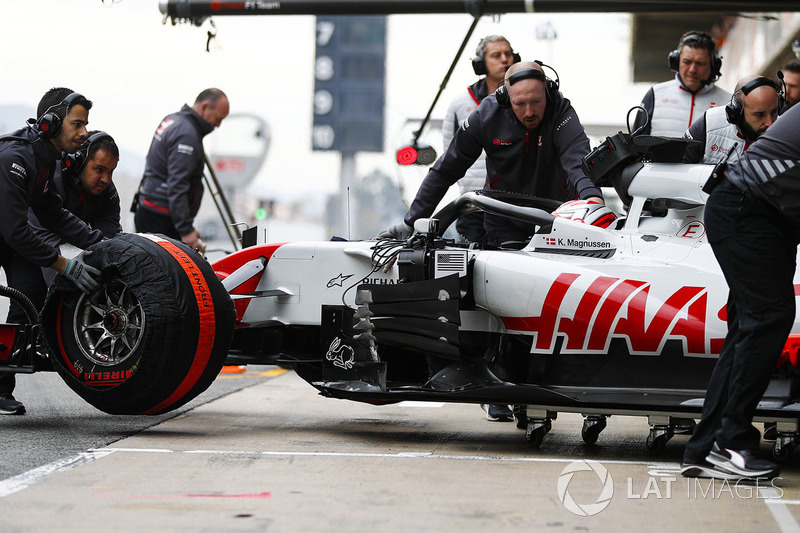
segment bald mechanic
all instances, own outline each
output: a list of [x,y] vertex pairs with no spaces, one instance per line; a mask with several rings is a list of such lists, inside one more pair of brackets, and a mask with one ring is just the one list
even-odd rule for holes
[[[504,79],[504,83],[494,94],[487,96],[459,128],[446,152],[433,166],[425,178],[403,222],[380,233],[379,238],[406,239],[411,235],[413,223],[418,219],[431,216],[448,188],[462,178],[484,150],[486,154],[487,177],[484,190],[509,191],[564,202],[575,199],[590,199],[603,203],[601,192],[580,169],[581,158],[589,152],[589,141],[575,111],[568,100],[558,90],[557,84],[547,79],[541,65],[536,62],[520,62],[511,66]],[[529,239],[532,228],[528,225],[502,217],[487,214],[484,221],[488,244],[498,245],[508,241],[524,241]]]
[[737,84],[730,102],[725,106],[710,109],[688,129],[684,137],[700,141],[704,144],[691,145],[686,151],[682,162],[692,163],[716,164],[729,154],[729,163],[737,160],[776,120],[780,109],[779,86],[772,80],[763,76],[751,75],[740,80]]
[[136,232],[160,233],[183,242],[194,248],[200,248],[203,244],[199,232],[194,226],[194,218],[199,210],[204,190],[203,181],[205,154],[202,139],[221,124],[229,112],[229,102],[224,92],[216,88],[210,88],[200,92],[192,106],[184,105],[181,110],[164,118],[154,134],[147,157],[135,213]]

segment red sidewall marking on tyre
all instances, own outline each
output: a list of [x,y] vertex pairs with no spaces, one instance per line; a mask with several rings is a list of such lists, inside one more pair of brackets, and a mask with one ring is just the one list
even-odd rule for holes
[[61,317],[66,293],[62,293],[58,307],[56,322],[57,326],[56,329],[59,348],[61,358],[65,362],[68,369],[71,373],[77,377],[80,377],[80,372],[75,367],[67,354],[63,341],[61,323]]
[[197,303],[199,319],[199,336],[196,351],[190,368],[182,382],[168,398],[143,413],[146,414],[157,412],[179,400],[193,388],[203,374],[210,358],[215,338],[215,313],[210,288],[192,259],[179,247],[167,241],[151,239],[172,255],[185,272],[192,286]]

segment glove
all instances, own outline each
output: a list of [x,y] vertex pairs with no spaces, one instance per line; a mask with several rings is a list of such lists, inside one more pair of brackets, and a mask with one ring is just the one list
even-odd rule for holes
[[92,251],[87,251],[82,254],[74,258],[67,261],[67,265],[62,274],[79,288],[83,293],[88,294],[99,287],[99,280],[101,273],[99,270],[85,263],[81,258],[91,255]]
[[413,232],[413,229],[404,222],[398,224],[384,230],[379,233],[377,237],[379,239],[407,240]]

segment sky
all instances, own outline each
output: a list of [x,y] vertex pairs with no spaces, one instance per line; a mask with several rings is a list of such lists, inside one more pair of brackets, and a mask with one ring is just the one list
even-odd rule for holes
[[[0,104],[35,106],[46,90],[54,86],[67,86],[93,100],[89,128],[107,130],[125,151],[142,157],[129,163],[142,165],[153,132],[162,117],[193,101],[202,89],[216,86],[229,96],[231,113],[252,113],[264,118],[272,134],[272,143],[253,190],[284,201],[315,197],[337,191],[340,162],[339,154],[311,151],[311,138],[314,64],[315,18],[310,16],[273,16],[215,17],[216,38],[206,53],[207,22],[201,26],[163,24],[157,0],[26,0],[0,4]],[[557,68],[562,88],[584,123],[624,124],[627,110],[638,103],[648,86],[631,84],[628,14],[515,14],[481,19],[432,115],[442,119],[450,100],[477,79],[469,64],[480,36],[503,33],[524,59],[540,59]],[[395,150],[410,139],[412,128],[406,120],[424,117],[473,19],[470,15],[397,15],[388,17],[385,129],[385,154],[359,154],[355,163],[358,176],[379,169],[403,183],[412,195],[425,173],[425,167],[401,168],[394,162]],[[554,41],[537,40],[536,27],[549,23],[558,35]],[[432,130],[421,137],[441,152],[441,137]],[[125,168],[140,175],[140,168]]]

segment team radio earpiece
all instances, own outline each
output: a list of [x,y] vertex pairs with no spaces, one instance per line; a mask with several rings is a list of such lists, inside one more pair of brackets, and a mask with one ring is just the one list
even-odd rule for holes
[[[482,57],[476,57],[472,59],[472,66],[475,74],[480,76],[488,74],[488,70],[486,65],[485,58],[481,56]],[[512,52],[513,59],[513,63],[517,63],[521,61],[521,55],[515,52]]]
[[113,139],[110,135],[102,131],[98,131],[87,138],[81,146],[75,153],[67,154],[62,161],[62,173],[66,175],[78,176],[88,161],[91,145],[104,139]]
[[677,48],[668,54],[668,60],[669,68],[674,72],[679,72],[680,56],[681,51],[689,40],[694,40],[709,44],[711,48],[711,52],[712,68],[710,80],[705,80],[705,84],[715,81],[720,77],[721,73],[722,58],[717,51],[715,42],[707,34],[692,33],[682,38]]
[[511,107],[506,85],[510,86],[523,79],[536,79],[544,82],[546,89],[546,98],[551,101],[556,98],[559,90],[560,84],[557,72],[551,66],[547,65],[537,59],[535,63],[552,70],[555,76],[555,81],[548,77],[540,70],[531,68],[521,69],[511,75],[500,85],[495,92],[495,96],[498,103],[503,107]]
[[70,108],[74,101],[83,98],[82,94],[73,92],[67,96],[58,104],[49,107],[37,120],[35,124],[37,130],[42,137],[47,138],[51,138],[57,136],[62,127],[64,119],[58,114],[58,110],[64,109],[64,117],[68,114]]
[[[729,123],[741,127],[744,116],[743,104],[735,97],[736,93],[740,92],[745,96],[757,88],[763,86],[769,86],[776,90],[778,94],[778,109],[781,110],[783,106],[783,95],[778,85],[772,80],[763,76],[759,76],[751,80],[745,84],[731,96],[730,102],[726,105],[725,110],[726,116]],[[782,79],[782,71],[779,75]]]

